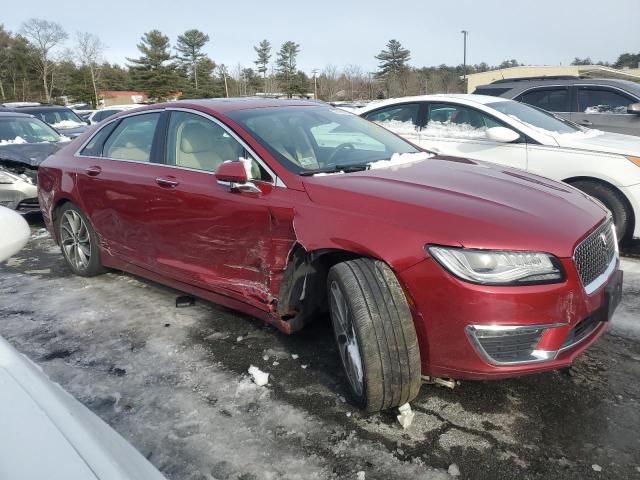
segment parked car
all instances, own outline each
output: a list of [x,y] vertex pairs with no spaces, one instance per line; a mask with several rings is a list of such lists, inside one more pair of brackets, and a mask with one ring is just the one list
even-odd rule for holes
[[482,95],[432,95],[391,99],[359,110],[358,115],[378,123],[421,146],[437,153],[487,161],[521,169],[572,185],[599,200],[612,212],[619,240],[624,241],[640,236],[640,148],[640,138],[632,136],[589,130],[558,118],[542,110],[510,100]]
[[74,138],[88,129],[87,122],[83,121],[74,111],[67,107],[55,105],[43,104],[38,105],[16,106],[9,109],[21,113],[25,113],[33,115],[48,124],[62,134],[70,138]]
[[129,110],[140,107],[142,105],[133,104],[129,105],[115,105],[104,108],[100,110],[96,110],[89,116],[87,120],[92,124],[96,124],[114,115],[123,111]]
[[381,127],[349,113],[316,102],[248,99],[187,100],[151,106],[117,115],[47,159],[39,170],[39,196],[46,226],[60,245],[69,269],[81,276],[93,276],[116,267],[258,317],[289,334],[328,310],[344,372],[356,403],[370,411],[402,405],[416,396],[423,376],[462,379],[496,379],[566,367],[603,333],[620,298],[622,281],[615,232],[608,210],[570,186],[517,170],[449,156],[433,156]]
[[617,133],[640,136],[640,84],[628,80],[588,78],[560,76],[562,77],[534,77],[497,80],[488,85],[478,86],[473,93],[484,95],[498,96],[519,101],[551,112],[561,117],[583,126]]
[[89,123],[89,118],[92,114],[96,112],[97,110],[92,109],[82,110],[75,110],[74,108],[74,111],[84,122]]
[[36,173],[38,166],[45,158],[58,149],[60,145],[70,139],[62,137],[52,128],[40,120],[31,115],[4,111],[0,110],[0,205],[24,213],[39,211],[39,207],[37,198]]

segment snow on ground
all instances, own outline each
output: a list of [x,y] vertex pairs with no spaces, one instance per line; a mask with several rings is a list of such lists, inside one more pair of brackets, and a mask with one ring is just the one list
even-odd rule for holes
[[632,338],[640,339],[640,260],[622,259],[621,263],[621,267],[624,272],[624,288],[622,301],[616,312],[612,321],[611,331]]

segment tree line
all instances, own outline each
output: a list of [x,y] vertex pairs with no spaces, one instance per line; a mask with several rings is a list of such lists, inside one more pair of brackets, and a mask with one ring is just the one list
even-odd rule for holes
[[[212,41],[208,34],[196,29],[187,30],[176,38],[175,44],[159,30],[152,30],[143,34],[137,46],[139,56],[126,59],[126,65],[122,66],[104,60],[105,44],[93,33],[78,31],[72,39],[59,23],[33,18],[24,22],[18,32],[7,31],[0,23],[0,101],[32,101],[59,102],[65,99],[98,105],[100,90],[134,90],[146,93],[150,99],[160,101],[177,96],[184,98],[203,98],[263,94],[267,95],[304,96],[312,93],[322,100],[363,100],[438,92],[448,93],[465,91],[462,75],[521,65],[515,58],[494,66],[484,63],[473,65],[414,67],[410,65],[411,52],[394,38],[374,57],[378,62],[377,72],[367,72],[355,63],[340,67],[331,64],[306,74],[296,66],[301,46],[293,41],[286,41],[275,51],[268,38],[253,47],[255,55],[249,66],[239,63],[233,66],[218,63],[205,52],[205,47]],[[638,67],[640,54],[624,53],[612,64],[598,62],[615,67]],[[575,58],[573,64],[592,63],[587,59]]]

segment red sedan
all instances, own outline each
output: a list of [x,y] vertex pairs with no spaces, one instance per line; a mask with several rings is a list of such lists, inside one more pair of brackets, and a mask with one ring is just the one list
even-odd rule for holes
[[92,276],[111,268],[128,271],[260,318],[290,334],[315,317],[330,315],[346,376],[356,403],[370,411],[398,406],[416,397],[423,376],[462,379],[501,378],[566,367],[603,333],[620,297],[622,281],[614,226],[605,208],[570,186],[515,170],[464,159],[430,155],[373,123],[325,105],[309,102],[234,99],[175,102],[129,111],[100,124],[44,162],[39,169],[39,198],[47,226],[60,245],[69,268],[79,275]]

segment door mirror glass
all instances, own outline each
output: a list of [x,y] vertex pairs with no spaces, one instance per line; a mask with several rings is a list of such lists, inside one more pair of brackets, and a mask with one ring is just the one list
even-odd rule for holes
[[634,104],[630,104],[627,108],[627,113],[632,114],[640,115],[640,103],[632,103]]
[[515,131],[505,127],[493,127],[486,130],[486,137],[490,140],[497,142],[504,143],[510,143],[515,141],[519,139],[520,135]]
[[225,182],[243,184],[248,182],[248,177],[247,170],[244,163],[241,161],[225,161],[219,165],[215,172],[215,175],[218,181]]

